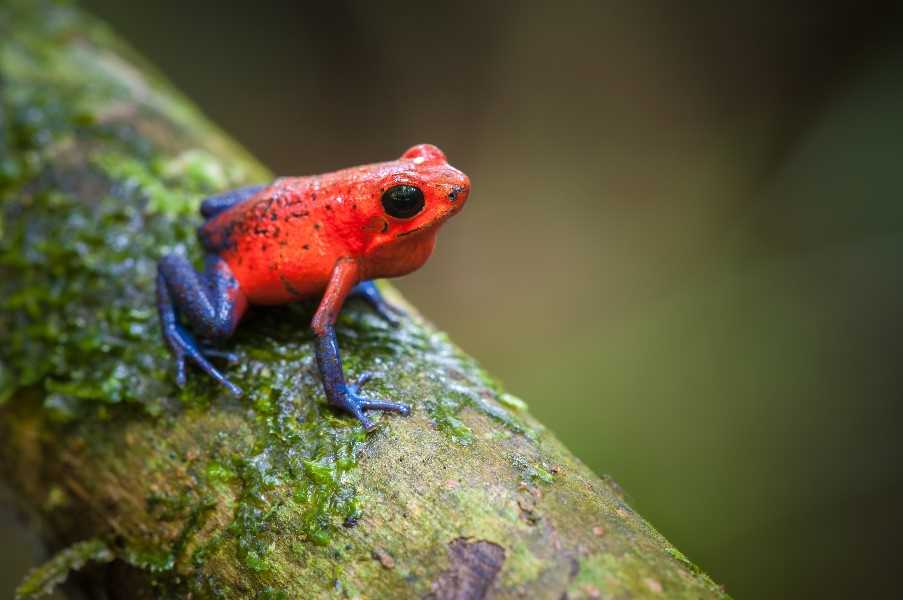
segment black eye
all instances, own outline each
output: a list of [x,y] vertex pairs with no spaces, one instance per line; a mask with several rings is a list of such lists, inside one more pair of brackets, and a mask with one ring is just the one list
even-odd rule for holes
[[409,185],[397,185],[384,192],[381,199],[382,204],[386,213],[396,218],[403,219],[411,218],[420,212],[424,206],[424,197],[423,193],[419,188]]

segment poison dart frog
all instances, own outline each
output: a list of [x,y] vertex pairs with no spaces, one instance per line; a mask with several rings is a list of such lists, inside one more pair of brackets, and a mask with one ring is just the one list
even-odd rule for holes
[[[398,160],[355,167],[315,176],[278,178],[270,184],[246,187],[204,199],[199,209],[205,221],[197,233],[205,254],[204,270],[198,273],[184,256],[169,253],[158,262],[157,302],[163,337],[176,360],[176,382],[184,386],[188,360],[240,397],[242,391],[207,360],[216,357],[236,362],[236,356],[208,345],[230,338],[249,305],[277,305],[320,296],[321,300],[310,325],[316,336],[316,359],[328,403],[353,414],[368,432],[376,427],[364,411],[379,410],[409,415],[409,405],[364,398],[359,391],[371,375],[365,372],[353,385],[345,381],[334,325],[347,297],[360,296],[388,323],[397,325],[396,315],[402,312],[387,303],[372,280],[405,275],[421,267],[432,253],[440,225],[463,208],[470,190],[469,177],[449,164],[441,149],[425,143],[408,149]],[[203,344],[179,321],[184,319]]]

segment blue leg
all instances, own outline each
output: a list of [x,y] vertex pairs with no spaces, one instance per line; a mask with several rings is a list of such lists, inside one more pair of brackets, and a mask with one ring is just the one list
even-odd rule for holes
[[410,415],[410,408],[403,404],[371,400],[359,395],[360,388],[372,377],[369,373],[362,374],[353,385],[347,384],[343,372],[334,326],[338,314],[347,296],[361,285],[354,286],[358,274],[356,262],[349,260],[339,260],[336,264],[325,292],[311,325],[317,337],[316,346],[316,355],[326,397],[331,404],[354,415],[361,423],[365,430],[372,431],[375,427],[374,423],[365,415],[364,410],[380,410],[397,412],[403,415]]
[[378,315],[391,325],[399,325],[399,319],[397,318],[406,314],[400,309],[388,303],[372,280],[368,280],[357,284],[351,291],[349,296],[354,297],[359,297],[366,301]]
[[405,416],[410,415],[410,407],[406,404],[373,400],[360,396],[360,391],[363,385],[373,377],[369,371],[360,375],[353,385],[347,384],[344,375],[334,328],[331,324],[324,327],[317,335],[316,356],[326,395],[331,404],[351,414],[358,419],[366,431],[372,431],[377,426],[365,415],[364,410],[378,410],[396,412]]
[[266,188],[268,185],[255,185],[236,189],[214,196],[207,197],[201,204],[200,212],[204,219],[208,220],[237,204],[253,196],[260,191]]
[[237,283],[225,262],[213,255],[207,256],[204,273],[197,273],[184,257],[172,254],[164,257],[158,264],[157,287],[157,302],[163,336],[166,343],[177,360],[177,382],[180,386],[185,384],[185,364],[188,359],[236,395],[241,395],[241,390],[227,379],[208,361],[207,357],[219,357],[234,361],[236,356],[199,345],[192,334],[179,323],[178,316],[183,315],[198,335],[212,342],[225,340],[233,333],[246,305]]

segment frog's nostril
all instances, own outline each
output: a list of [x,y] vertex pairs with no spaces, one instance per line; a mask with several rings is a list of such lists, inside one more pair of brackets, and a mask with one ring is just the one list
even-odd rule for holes
[[449,201],[453,203],[456,202],[460,194],[465,191],[463,187],[454,186],[448,196]]

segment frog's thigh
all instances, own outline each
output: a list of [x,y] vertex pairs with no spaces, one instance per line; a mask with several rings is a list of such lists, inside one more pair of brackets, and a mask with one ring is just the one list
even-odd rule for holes
[[171,254],[163,258],[159,264],[159,271],[163,278],[176,310],[188,320],[192,329],[200,336],[213,340],[222,340],[231,336],[247,307],[247,301],[231,271],[227,263],[216,255],[207,255],[204,273],[198,273],[185,257]]

